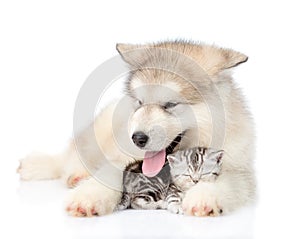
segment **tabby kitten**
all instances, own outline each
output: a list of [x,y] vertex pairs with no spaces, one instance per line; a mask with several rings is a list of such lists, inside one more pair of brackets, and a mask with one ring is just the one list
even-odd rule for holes
[[220,173],[221,172],[222,160],[224,152],[223,150],[216,150],[211,148],[198,147],[179,151],[175,153],[167,156],[170,167],[171,183],[170,183],[166,199],[165,200],[167,204],[166,207],[170,212],[182,214],[183,213],[181,205],[185,192],[200,181],[212,182],[216,180]]
[[160,173],[154,177],[147,177],[142,172],[142,161],[137,161],[130,164],[126,167],[123,176],[123,193],[121,201],[115,210],[122,210],[127,208],[142,209],[166,209],[174,213],[183,213],[181,206],[182,199],[185,192],[199,181],[214,181],[221,171],[223,152],[222,150],[217,151],[210,148],[197,147],[185,150],[181,150],[167,156],[167,161]]

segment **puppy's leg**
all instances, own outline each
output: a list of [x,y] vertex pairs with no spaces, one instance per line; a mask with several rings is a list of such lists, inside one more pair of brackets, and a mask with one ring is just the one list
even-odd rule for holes
[[30,154],[26,157],[20,161],[20,164],[17,170],[17,171],[20,175],[21,180],[32,180],[53,179],[60,178],[62,174],[62,164],[63,166],[65,160],[63,156],[64,155],[49,155],[41,153],[35,152]]
[[53,179],[62,178],[63,181],[66,182],[69,187],[73,187],[81,180],[89,176],[87,171],[82,163],[79,159],[75,150],[72,143],[69,148],[64,152],[60,154],[54,155],[49,155],[42,153],[32,153],[20,161],[20,164],[17,170],[22,180],[36,180]]
[[[121,200],[122,192],[123,172],[124,166],[134,159],[121,151],[114,135],[112,131],[121,132],[119,131],[124,125],[124,119],[118,118],[117,122],[113,120],[115,104],[113,103],[103,110],[92,125],[85,130],[76,140],[76,145],[85,164],[89,168],[93,175],[97,175],[98,182],[95,178],[90,178],[81,182],[77,187],[73,189],[67,199],[67,204],[66,209],[70,215],[77,216],[83,216],[102,215],[112,213]],[[126,132],[126,142],[131,140],[129,137],[128,132]],[[96,146],[93,140],[96,135]],[[112,122],[114,122],[114,127],[112,126]],[[98,146],[101,150],[97,150]],[[102,180],[105,184],[101,184]]]
[[74,189],[72,191],[69,195],[66,202],[67,206],[66,207],[67,212],[71,215],[80,217],[84,216],[103,215],[107,214],[112,213],[120,201],[121,200],[122,192],[111,189],[105,186],[93,178],[89,178],[88,180],[84,180]]
[[69,151],[67,160],[63,170],[62,177],[62,181],[70,188],[72,188],[76,186],[80,181],[89,177],[90,176],[86,168],[86,166],[80,159],[74,147],[71,147]]

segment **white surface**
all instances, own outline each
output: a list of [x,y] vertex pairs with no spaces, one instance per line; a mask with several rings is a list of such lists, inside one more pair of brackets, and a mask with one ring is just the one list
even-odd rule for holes
[[56,181],[50,182],[25,182],[21,183],[17,191],[17,197],[19,201],[16,208],[20,215],[13,220],[19,225],[17,231],[13,230],[18,236],[21,230],[33,238],[37,237],[52,238],[56,236],[58,231],[62,234],[63,238],[169,238],[198,238],[202,237],[209,238],[252,238],[254,218],[254,211],[253,207],[243,209],[232,215],[216,218],[198,218],[172,214],[161,210],[151,210],[147,211],[133,210],[122,211],[108,216],[88,218],[72,218],[66,215],[63,211],[61,198],[66,194],[67,190],[62,187],[61,182]]
[[[122,238],[150,238],[150,232],[161,237],[181,238],[186,235],[207,238],[254,238],[299,238],[299,153],[299,89],[299,18],[297,1],[208,1],[204,3],[197,1],[153,1],[110,1],[105,5],[99,1],[51,1],[46,3],[41,1],[1,1],[0,6],[0,96],[1,122],[0,126],[1,164],[1,235],[12,238],[103,238],[109,237]],[[88,219],[69,218],[63,211],[63,198],[67,192],[59,182],[45,182],[19,183],[15,170],[18,165],[18,160],[33,149],[52,152],[62,148],[72,133],[72,119],[75,100],[80,87],[91,71],[104,61],[116,54],[115,42],[128,42],[137,43],[177,38],[176,37],[205,41],[240,50],[249,56],[249,62],[238,67],[235,76],[239,84],[244,90],[257,125],[257,158],[256,162],[259,200],[256,207],[244,209],[232,215],[216,219],[181,217],[160,211],[130,211],[104,217]]]

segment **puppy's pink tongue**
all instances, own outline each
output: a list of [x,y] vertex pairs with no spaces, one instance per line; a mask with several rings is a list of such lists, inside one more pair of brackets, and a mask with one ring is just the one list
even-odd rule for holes
[[158,174],[164,165],[165,161],[166,151],[164,150],[157,152],[146,152],[144,158],[142,166],[142,170],[143,174],[149,177],[153,177]]

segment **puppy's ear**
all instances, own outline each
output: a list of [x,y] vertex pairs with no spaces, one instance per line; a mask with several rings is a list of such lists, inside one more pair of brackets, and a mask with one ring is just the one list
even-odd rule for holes
[[215,75],[223,71],[237,66],[247,61],[248,57],[245,55],[239,52],[230,49],[220,48],[213,46],[204,46],[202,49],[202,55],[199,61],[200,65],[206,70],[209,75]]
[[118,43],[117,45],[116,43],[116,48],[123,60],[131,66],[140,66],[146,59],[145,60],[146,54],[145,50],[147,47],[147,45],[143,45],[129,44]]
[[246,62],[248,59],[248,57],[242,53],[229,49],[221,49],[223,59],[221,60],[224,60],[220,62],[220,69],[223,70],[235,67],[241,64]]
[[131,44],[117,43],[116,46],[117,51],[122,55],[122,54],[126,52],[140,47],[139,45]]

